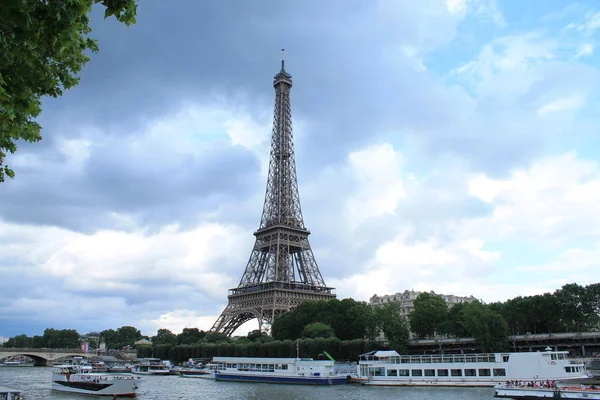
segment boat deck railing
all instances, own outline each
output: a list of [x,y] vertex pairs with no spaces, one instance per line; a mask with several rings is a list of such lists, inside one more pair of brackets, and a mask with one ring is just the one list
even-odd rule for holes
[[495,354],[489,354],[446,355],[421,355],[401,356],[379,357],[360,355],[360,361],[367,361],[379,364],[420,364],[443,363],[467,363],[471,362],[484,363],[496,362]]

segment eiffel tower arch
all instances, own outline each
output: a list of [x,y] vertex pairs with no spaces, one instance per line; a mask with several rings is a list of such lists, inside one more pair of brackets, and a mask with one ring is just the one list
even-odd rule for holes
[[237,287],[229,290],[227,305],[211,329],[214,332],[220,332],[230,335],[244,323],[257,318],[260,330],[268,330],[277,316],[296,307],[304,301],[313,300],[330,300],[336,297],[334,288],[326,286],[312,251],[308,238],[310,231],[305,227],[301,210],[296,172],[293,137],[290,96],[292,84],[292,76],[287,72],[282,58],[281,69],[274,78],[275,100],[269,167],[266,192],[262,216],[258,230],[254,234],[256,240],[244,273]]

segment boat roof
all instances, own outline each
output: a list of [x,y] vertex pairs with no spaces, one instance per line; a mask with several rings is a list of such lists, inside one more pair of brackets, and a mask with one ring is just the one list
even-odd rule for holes
[[[270,358],[248,357],[213,357],[213,362],[226,362],[249,363],[281,364],[284,363],[292,363],[300,361],[316,361],[311,358],[304,358],[300,359],[296,358]],[[316,360],[319,361],[327,361],[325,360]]]
[[376,351],[373,351],[359,355],[362,357],[365,356],[377,357],[380,358],[393,357],[397,357],[401,356],[394,350],[380,350]]
[[0,394],[4,394],[13,393],[21,394],[22,392],[21,390],[9,388],[8,387],[0,386]]

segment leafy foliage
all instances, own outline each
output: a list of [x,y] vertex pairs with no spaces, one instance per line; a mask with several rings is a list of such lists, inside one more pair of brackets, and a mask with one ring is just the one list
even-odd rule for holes
[[100,337],[105,341],[107,348],[114,349],[120,349],[126,346],[133,346],[135,341],[139,340],[143,338],[141,331],[134,327],[130,326],[123,326],[116,330],[112,329],[105,330],[100,333]]
[[178,343],[177,336],[168,329],[158,329],[156,336],[153,336],[151,340],[154,345],[164,345],[168,344],[175,347]]
[[135,23],[137,0],[4,0],[0,9],[0,88],[0,182],[4,181],[6,175],[13,178],[15,173],[7,165],[3,165],[6,152],[13,153],[17,150],[17,140],[24,140],[34,142],[41,140],[41,126],[34,120],[41,112],[41,98],[45,96],[58,97],[66,90],[78,84],[79,80],[77,75],[89,60],[88,51],[98,52],[97,42],[87,36],[91,33],[89,14],[94,3],[102,3],[106,8],[105,17],[114,16],[118,20],[128,25]]
[[508,350],[508,326],[506,321],[499,313],[495,312],[492,308],[477,301],[467,304],[463,307],[462,316],[465,331],[469,333],[475,340],[483,352],[499,352]]
[[441,296],[429,293],[422,293],[413,301],[414,309],[409,315],[410,326],[413,333],[420,337],[432,337],[437,333],[442,333],[447,319],[448,308],[445,302]]
[[327,301],[308,301],[301,304],[294,310],[284,313],[275,320],[272,327],[272,336],[278,340],[294,340],[302,337],[302,331],[310,323],[320,322],[330,326],[340,340],[348,340],[367,337],[373,337],[372,327],[375,323],[374,311],[372,307],[364,302],[358,302],[352,299],[346,299],[340,300],[335,299]]
[[392,302],[393,303],[387,303],[374,309],[377,323],[377,328],[384,334],[385,338],[389,341],[390,347],[402,352],[407,348],[409,339],[410,333],[407,321],[401,316],[400,305],[401,304]]
[[202,339],[206,336],[206,332],[201,331],[197,328],[184,328],[182,332],[177,335],[177,344],[192,344],[196,343]]
[[335,333],[331,326],[320,322],[314,322],[305,326],[300,335],[304,338],[313,338],[311,339],[320,338],[324,338],[335,337]]

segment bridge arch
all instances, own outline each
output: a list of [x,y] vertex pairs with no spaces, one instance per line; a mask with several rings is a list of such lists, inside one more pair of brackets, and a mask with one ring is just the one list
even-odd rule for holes
[[52,365],[57,361],[69,357],[76,356],[89,358],[93,356],[93,354],[87,353],[80,351],[68,349],[4,349],[0,348],[0,360],[10,357],[17,356],[26,356],[34,360],[34,366],[45,366]]

